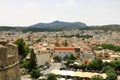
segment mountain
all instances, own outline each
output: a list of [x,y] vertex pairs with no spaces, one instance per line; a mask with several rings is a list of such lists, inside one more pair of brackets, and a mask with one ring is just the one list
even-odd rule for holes
[[86,28],[87,26],[87,25],[81,22],[68,22],[58,21],[59,20],[49,23],[41,23],[35,24],[30,26],[30,28]]
[[85,29],[97,30],[95,29],[100,30],[110,31],[108,30],[115,31],[120,31],[120,24],[111,24],[109,25],[96,26],[87,26],[89,27]]

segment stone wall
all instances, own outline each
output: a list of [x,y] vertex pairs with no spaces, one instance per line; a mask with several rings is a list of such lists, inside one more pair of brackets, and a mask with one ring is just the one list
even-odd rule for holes
[[20,80],[20,70],[19,63],[18,54],[18,50],[16,45],[5,42],[0,42],[0,80]]

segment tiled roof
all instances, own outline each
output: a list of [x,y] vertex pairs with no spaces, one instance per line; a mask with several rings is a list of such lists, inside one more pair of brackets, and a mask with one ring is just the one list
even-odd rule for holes
[[55,47],[55,50],[75,50],[75,47]]

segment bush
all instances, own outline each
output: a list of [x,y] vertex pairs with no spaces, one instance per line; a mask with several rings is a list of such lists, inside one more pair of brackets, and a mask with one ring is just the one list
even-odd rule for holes
[[38,78],[40,75],[40,71],[37,69],[33,69],[30,73],[31,77],[34,78]]
[[108,70],[107,73],[107,80],[117,80],[117,75],[115,71],[116,70]]
[[70,64],[73,64],[75,62],[73,60],[69,60],[64,64],[68,67],[70,67]]
[[61,62],[61,57],[59,56],[54,56],[53,58],[55,62]]
[[99,75],[96,75],[92,76],[91,80],[103,80],[103,77]]
[[57,77],[53,74],[48,74],[47,79],[48,80],[57,80]]
[[101,70],[102,68],[102,63],[103,63],[101,59],[96,59],[98,60],[95,60],[89,63],[87,67],[88,69]]
[[68,53],[63,59],[64,61],[71,60],[76,60],[77,58],[72,54],[68,55]]
[[112,68],[112,67],[108,65],[108,66],[103,67],[102,70],[102,71],[106,73],[108,70],[114,70],[114,68]]
[[21,67],[24,68],[28,69],[29,62],[27,61],[22,61],[21,63]]

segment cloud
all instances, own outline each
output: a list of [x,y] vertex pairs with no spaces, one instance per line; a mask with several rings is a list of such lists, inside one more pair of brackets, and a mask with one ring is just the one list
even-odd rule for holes
[[120,23],[120,19],[119,15],[120,13],[119,9],[120,5],[119,4],[120,0],[0,0],[0,25],[30,25],[34,23],[41,22],[50,22],[54,20],[58,20],[69,21],[81,21],[86,23],[90,25],[93,24],[101,24],[116,23]]

